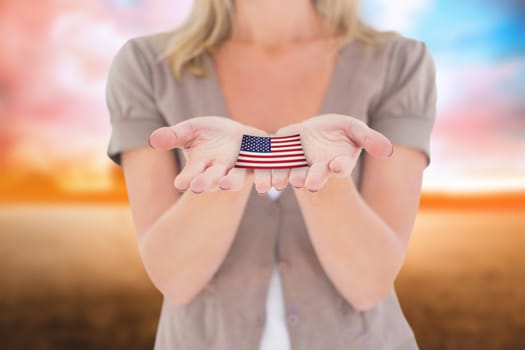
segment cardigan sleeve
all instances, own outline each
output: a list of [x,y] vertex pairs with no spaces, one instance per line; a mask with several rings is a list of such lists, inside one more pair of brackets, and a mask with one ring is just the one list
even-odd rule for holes
[[129,39],[118,51],[112,61],[107,78],[105,96],[111,124],[111,134],[107,148],[107,155],[116,165],[121,165],[121,152],[125,150],[147,146],[149,137],[152,131],[168,124],[156,105],[151,77],[151,70],[147,56],[141,49],[134,39]]
[[369,112],[369,126],[385,135],[394,144],[399,144],[415,148],[423,152],[426,157],[428,166],[430,162],[430,138],[436,116],[436,103],[437,97],[435,63],[425,43],[417,40],[401,37],[395,41],[390,49],[383,87],[377,102]]

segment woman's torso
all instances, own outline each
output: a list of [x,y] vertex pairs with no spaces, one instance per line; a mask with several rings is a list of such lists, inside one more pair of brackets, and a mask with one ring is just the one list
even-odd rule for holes
[[[324,348],[337,349],[417,349],[413,333],[403,315],[394,291],[373,309],[366,312],[357,311],[334,287],[317,258],[292,189],[288,186],[277,200],[251,193],[232,245],[219,269],[210,282],[189,305],[176,306],[164,297],[154,350],[180,349],[256,349],[261,339],[265,318],[266,299],[269,285],[276,262],[281,273],[286,322],[290,336],[292,349],[313,350]],[[183,81],[176,81],[171,75],[167,64],[158,60],[158,56],[170,39],[167,34],[136,38],[130,48],[148,64],[151,93],[166,124],[172,125],[194,116],[217,115],[231,118],[273,133],[280,127],[306,119],[317,114],[336,113],[357,117],[366,122],[371,101],[379,96],[386,71],[387,54],[363,56],[358,46],[347,44],[337,56],[328,54],[325,46],[310,46],[310,51],[296,49],[293,54],[280,56],[281,61],[256,61],[256,51],[229,50],[215,56],[205,55],[203,63],[209,75],[204,79],[185,74]],[[183,153],[178,148],[174,151],[180,170],[185,164]],[[359,161],[352,175],[353,180],[359,185],[361,166]]]

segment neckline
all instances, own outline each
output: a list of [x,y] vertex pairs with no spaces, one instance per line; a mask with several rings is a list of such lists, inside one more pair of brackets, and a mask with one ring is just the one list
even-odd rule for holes
[[[316,114],[311,116],[321,115],[329,112],[328,108],[337,88],[346,76],[341,72],[345,67],[345,56],[352,43],[352,40],[348,40],[339,50],[334,68],[332,71],[328,84],[321,101],[321,104]],[[209,84],[208,88],[212,91],[214,101],[217,103],[220,112],[220,116],[226,117],[231,119],[232,117],[228,109],[226,98],[219,80],[217,71],[210,51],[206,51],[203,55],[205,59],[205,63],[209,76],[208,80]]]

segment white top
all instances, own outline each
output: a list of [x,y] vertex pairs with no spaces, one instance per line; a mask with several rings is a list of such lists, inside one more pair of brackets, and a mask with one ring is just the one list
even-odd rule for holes
[[[281,284],[281,279],[277,267],[274,267],[273,274],[270,282],[267,299],[266,310],[266,319],[259,350],[289,350],[291,349],[288,331],[286,325],[286,321],[283,294]],[[266,194],[274,201],[282,192],[276,190],[272,187]]]

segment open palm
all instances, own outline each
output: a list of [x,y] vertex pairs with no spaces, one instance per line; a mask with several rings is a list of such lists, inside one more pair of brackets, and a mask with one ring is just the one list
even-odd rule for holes
[[299,123],[289,125],[278,130],[275,136],[287,135],[299,133],[305,155],[310,166],[308,168],[278,169],[272,170],[272,185],[277,189],[283,189],[289,181],[295,188],[304,186],[313,191],[319,190],[324,184],[330,175],[335,175],[339,177],[350,177],[362,149],[364,149],[373,156],[386,157],[392,153],[392,144],[384,135],[370,128],[362,121],[349,116],[337,114],[326,114],[311,118]]
[[[247,134],[258,136],[266,136],[265,132],[256,128],[246,126],[229,118],[214,116],[205,116],[187,119],[173,126],[159,128],[152,133],[149,140],[151,146],[156,149],[168,150],[175,148],[182,148],[187,163],[174,180],[174,186],[178,189],[183,191],[189,188],[194,192],[199,193],[205,191],[214,191],[220,189],[228,189],[237,190],[243,187],[249,169],[239,168],[233,168],[239,152],[242,135]],[[260,169],[259,173],[266,173],[269,179],[271,170]],[[263,177],[259,174],[258,178]]]

